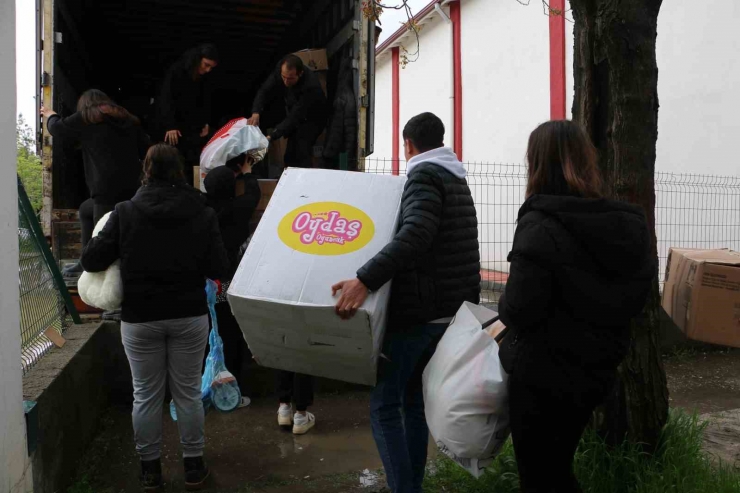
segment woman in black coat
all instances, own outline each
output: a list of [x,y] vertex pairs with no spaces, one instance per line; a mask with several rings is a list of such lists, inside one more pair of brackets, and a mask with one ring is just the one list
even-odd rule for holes
[[[53,111],[42,107],[40,112],[46,117],[48,131],[54,138],[79,142],[82,148],[85,178],[91,197],[80,206],[81,233],[82,247],[86,246],[98,221],[118,203],[132,198],[141,184],[141,162],[150,144],[149,136],[142,130],[139,119],[114,102],[103,92],[95,89],[91,89],[82,94],[78,102],[76,113],[66,118],[61,117]],[[78,263],[64,270],[66,275],[78,275],[83,271]]]
[[510,275],[499,308],[501,320],[510,330],[501,344],[501,357],[505,370],[509,373],[511,429],[523,492],[580,492],[572,470],[573,458],[581,436],[595,408],[614,385],[617,367],[626,355],[630,341],[630,322],[644,307],[656,270],[652,243],[643,209],[636,206],[603,198],[596,151],[581,126],[569,121],[552,121],[541,125],[530,136],[527,154],[529,176],[525,201],[520,210],[512,250],[509,255]]

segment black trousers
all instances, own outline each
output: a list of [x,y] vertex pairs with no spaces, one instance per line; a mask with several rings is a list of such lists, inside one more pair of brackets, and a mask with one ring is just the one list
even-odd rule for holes
[[325,126],[312,122],[304,122],[290,135],[286,136],[288,139],[284,159],[285,167],[312,168],[313,147],[316,141],[323,131]]
[[81,236],[82,248],[84,249],[92,236],[95,226],[103,216],[114,209],[119,200],[102,197],[96,197],[95,199],[89,198],[80,205],[79,214],[81,225]]
[[278,390],[280,403],[288,404],[294,401],[297,411],[304,412],[307,408],[313,404],[314,393],[313,390],[313,377],[306,375],[284,371],[278,371]]
[[[232,313],[228,302],[224,302],[215,304],[215,309],[219,327],[219,334],[223,341],[224,362],[228,371],[234,375],[240,388],[242,395],[248,395],[246,386],[246,382],[242,377],[244,362],[251,358],[251,353],[244,339],[243,334],[237,322]],[[207,358],[208,350],[205,354]]]
[[[252,354],[239,326],[239,324],[231,313],[231,308],[228,302],[216,303],[216,316],[218,319],[218,332],[224,344],[224,364],[226,364],[226,369],[233,375],[243,395],[248,395],[246,386],[247,382],[242,377],[242,371],[244,367],[244,362],[252,358]],[[206,361],[211,348],[210,343],[206,345],[206,351],[203,357],[203,368],[205,371]],[[208,316],[210,335],[211,318],[210,313]]]
[[521,485],[521,491],[527,493],[578,493],[582,491],[573,473],[573,459],[581,437],[590,420],[593,410],[600,404],[614,383],[616,368],[597,368],[569,367],[561,361],[553,361],[544,353],[535,355],[531,354],[518,360],[510,376],[509,387],[510,425]]

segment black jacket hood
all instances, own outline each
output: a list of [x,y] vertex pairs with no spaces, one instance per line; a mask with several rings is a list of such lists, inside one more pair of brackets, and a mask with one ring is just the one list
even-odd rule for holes
[[643,210],[638,206],[607,199],[589,199],[572,196],[534,195],[525,201],[519,212],[519,222],[529,213],[536,211],[556,219],[575,240],[590,259],[603,272],[618,276],[631,276],[651,267],[651,240]]
[[205,205],[205,199],[199,191],[185,184],[174,184],[159,182],[154,182],[141,187],[132,199],[133,204],[150,219],[169,221],[182,221],[191,220],[203,212]]

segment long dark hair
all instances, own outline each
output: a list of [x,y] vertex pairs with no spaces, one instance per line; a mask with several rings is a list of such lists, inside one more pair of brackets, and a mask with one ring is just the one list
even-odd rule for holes
[[567,120],[559,120],[543,123],[530,134],[527,151],[528,171],[527,197],[537,194],[560,195],[572,195],[587,198],[599,198],[603,196],[602,181],[597,162],[598,157],[597,152],[585,130],[577,123]]
[[177,69],[184,73],[186,73],[193,78],[197,78],[197,71],[203,58],[211,60],[215,62],[219,62],[219,56],[218,51],[215,45],[209,43],[200,45],[194,48],[190,49],[183,53],[176,63]]
[[185,184],[184,167],[180,153],[176,148],[164,143],[160,143],[151,147],[148,151],[144,160],[143,165],[144,176],[143,183],[145,185],[157,182],[172,184]]
[[139,119],[130,113],[124,108],[116,103],[102,91],[95,89],[89,89],[82,94],[77,103],[77,110],[82,116],[83,122],[88,125],[101,123],[107,119],[123,121],[129,121],[134,124],[139,125],[140,123]]

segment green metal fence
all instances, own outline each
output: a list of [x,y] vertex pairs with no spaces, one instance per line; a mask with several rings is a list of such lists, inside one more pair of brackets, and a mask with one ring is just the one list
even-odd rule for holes
[[44,333],[47,329],[52,328],[61,334],[73,323],[80,323],[80,318],[74,306],[27,195],[19,177],[18,180],[18,230],[19,254],[20,323],[22,352],[22,363],[24,373],[34,366],[39,359],[50,350],[53,344]]

